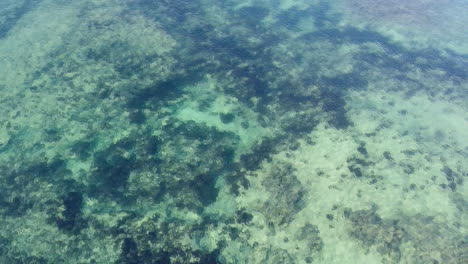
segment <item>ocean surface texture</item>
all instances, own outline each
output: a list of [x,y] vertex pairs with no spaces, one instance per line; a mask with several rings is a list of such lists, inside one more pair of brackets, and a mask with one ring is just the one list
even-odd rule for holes
[[0,264],[468,264],[468,0],[0,0]]

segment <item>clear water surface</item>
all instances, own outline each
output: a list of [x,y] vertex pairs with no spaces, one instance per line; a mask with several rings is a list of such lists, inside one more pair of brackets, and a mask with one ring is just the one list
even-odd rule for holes
[[246,0],[0,0],[0,263],[11,264],[61,263],[172,264],[257,264],[351,263],[452,264],[468,263],[468,189],[466,181],[468,174],[468,3],[464,0],[334,0]]

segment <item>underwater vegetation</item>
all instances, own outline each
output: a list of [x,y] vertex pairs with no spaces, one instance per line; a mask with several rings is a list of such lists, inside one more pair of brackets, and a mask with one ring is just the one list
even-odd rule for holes
[[[465,141],[468,60],[465,54],[445,49],[408,47],[398,40],[375,29],[348,24],[333,2],[323,1],[207,1],[93,0],[65,1],[8,1],[8,15],[0,10],[0,61],[4,66],[0,74],[0,263],[95,263],[142,264],[165,263],[181,264],[248,263],[343,263],[343,259],[358,263],[463,263],[468,260],[466,234],[466,187],[468,146]],[[370,19],[422,24],[432,23],[431,14],[452,1],[359,1],[348,8]]]

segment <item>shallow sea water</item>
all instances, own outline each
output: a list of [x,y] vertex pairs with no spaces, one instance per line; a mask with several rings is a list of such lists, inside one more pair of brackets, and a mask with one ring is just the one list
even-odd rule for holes
[[247,263],[296,264],[310,263],[457,264],[468,263],[468,186],[468,67],[467,2],[462,0],[373,1],[369,0],[310,1],[276,0],[225,1],[205,0],[0,0],[0,263],[98,263],[134,264],[173,263],[228,264]]

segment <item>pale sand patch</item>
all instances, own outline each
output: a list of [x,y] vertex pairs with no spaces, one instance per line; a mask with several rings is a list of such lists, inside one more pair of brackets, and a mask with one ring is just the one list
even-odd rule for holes
[[[337,130],[321,124],[309,136],[315,144],[311,145],[302,140],[299,150],[281,152],[274,156],[271,163],[264,162],[261,170],[249,178],[251,186],[238,201],[239,205],[259,210],[264,202],[269,201],[268,188],[261,183],[269,174],[274,165],[284,163],[290,164],[296,169],[295,175],[307,192],[305,206],[295,217],[294,221],[286,226],[278,228],[275,234],[268,233],[265,228],[258,228],[267,225],[268,220],[258,214],[254,219],[256,227],[248,228],[253,234],[250,243],[258,243],[284,249],[302,260],[309,254],[299,240],[292,243],[283,243],[283,237],[293,237],[305,223],[311,223],[317,226],[324,244],[323,250],[315,263],[382,263],[383,256],[373,247],[367,250],[363,249],[358,241],[349,235],[350,223],[343,215],[343,209],[348,208],[353,211],[377,208],[376,213],[384,219],[402,220],[423,215],[432,218],[434,222],[443,225],[457,223],[466,214],[459,211],[452,199],[452,190],[441,188],[440,184],[445,182],[445,175],[441,170],[447,165],[465,167],[466,157],[456,153],[455,148],[466,149],[465,135],[468,130],[465,110],[446,101],[433,101],[423,94],[405,100],[402,93],[354,92],[348,97],[349,117],[356,126],[346,130]],[[363,143],[367,151],[365,160],[373,163],[362,170],[364,175],[361,179],[355,177],[348,168],[350,157],[365,157],[356,150]],[[401,249],[403,253],[412,254],[411,244],[404,244]],[[467,199],[466,188],[463,184],[456,191]],[[383,152],[389,152],[394,160],[388,160],[383,156]],[[433,135],[439,130],[443,130],[445,137]],[[399,102],[393,108],[388,105],[389,101]],[[406,166],[410,166],[415,170],[409,173],[405,171]],[[369,176],[377,178],[375,183],[370,182]],[[327,220],[327,214],[333,215],[333,221]],[[444,161],[443,156],[451,157],[449,161]],[[467,230],[465,222],[460,230]],[[448,144],[454,148],[442,147]],[[407,111],[403,117],[401,110]],[[382,128],[382,123],[389,125]],[[412,259],[409,255],[403,258]]]

